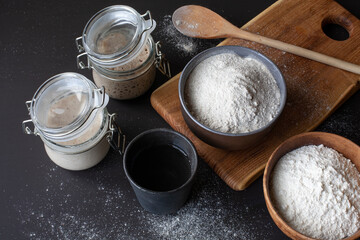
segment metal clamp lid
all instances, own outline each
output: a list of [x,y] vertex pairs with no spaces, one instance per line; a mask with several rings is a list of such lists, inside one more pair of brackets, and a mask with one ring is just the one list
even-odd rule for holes
[[170,65],[169,61],[165,58],[165,55],[160,51],[161,45],[160,41],[157,41],[155,45],[156,56],[155,61],[155,65],[156,67],[161,73],[169,78],[171,78],[171,74]]
[[115,120],[117,115],[115,114],[117,113],[112,113],[114,114],[109,114],[109,124],[108,128],[109,128],[108,132],[107,139],[111,147],[115,150],[119,152],[121,156],[122,156],[125,150],[126,138],[126,137],[122,132],[120,128],[117,124]]
[[[77,65],[79,69],[84,69],[88,68],[89,69],[91,68],[90,63],[88,56],[86,52],[83,52],[83,48],[81,44],[78,43],[78,40],[82,38],[81,37],[77,37],[79,38],[76,38],[76,44],[78,49],[80,53],[81,54],[77,55]],[[86,60],[86,64],[84,63]],[[83,59],[85,60],[82,60]]]
[[[27,119],[29,120],[24,120],[22,123],[22,128],[24,133],[29,135],[33,134],[34,135],[38,135],[37,131],[36,131],[34,126],[34,130],[31,130],[30,127],[27,126],[28,123],[33,122],[32,119]],[[30,112],[30,109],[32,101],[30,100],[31,101],[26,101],[25,104],[27,108],[28,112]]]
[[32,119],[27,119],[29,120],[24,120],[22,123],[22,128],[24,133],[30,135],[32,134],[37,136],[38,134],[35,128],[35,126],[33,130],[29,129],[31,128],[26,125],[31,122],[32,124]]

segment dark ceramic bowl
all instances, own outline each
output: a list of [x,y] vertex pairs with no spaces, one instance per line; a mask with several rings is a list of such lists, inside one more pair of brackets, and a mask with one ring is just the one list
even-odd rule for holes
[[[274,63],[265,56],[258,52],[250,49],[238,46],[222,46],[209,49],[202,52],[193,58],[185,67],[180,77],[178,88],[182,114],[186,123],[192,132],[199,138],[206,143],[215,147],[231,150],[239,150],[253,146],[262,142],[273,126],[278,119],[284,108],[286,100],[286,84],[280,71]],[[265,126],[257,130],[246,133],[240,133],[236,134],[230,133],[225,133],[214,130],[202,124],[193,116],[191,114],[185,103],[184,93],[187,80],[192,71],[199,63],[208,58],[215,55],[230,52],[235,53],[242,57],[249,57],[258,60],[266,66],[275,79],[280,90],[280,95],[281,93],[279,110],[276,116]]]

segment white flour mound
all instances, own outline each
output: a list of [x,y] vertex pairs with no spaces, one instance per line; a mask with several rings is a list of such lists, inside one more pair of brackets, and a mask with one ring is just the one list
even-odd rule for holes
[[244,133],[253,131],[265,126],[275,117],[279,110],[280,100],[280,91],[274,78],[264,64],[252,58],[243,58],[234,53],[223,53],[207,58],[195,67],[187,80],[185,88],[185,101],[191,113],[198,121],[214,130],[227,133]]
[[285,155],[279,160],[274,169],[271,177],[270,188],[270,192],[275,206],[283,218],[291,227],[307,236],[318,239],[340,239],[353,234],[360,229],[360,174],[353,163],[335,150],[321,145],[317,146],[312,145],[299,148]]

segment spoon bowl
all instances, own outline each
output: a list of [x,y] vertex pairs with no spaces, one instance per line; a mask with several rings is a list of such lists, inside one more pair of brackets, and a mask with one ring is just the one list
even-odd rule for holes
[[178,31],[187,36],[197,38],[210,39],[231,37],[230,31],[235,32],[239,29],[226,20],[216,13],[207,8],[201,6],[193,5],[187,5],[177,9],[173,14],[172,18],[173,24]]

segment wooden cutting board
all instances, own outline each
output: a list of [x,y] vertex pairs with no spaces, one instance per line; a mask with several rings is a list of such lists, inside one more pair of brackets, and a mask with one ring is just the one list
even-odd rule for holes
[[[279,68],[283,74],[287,85],[288,96],[286,106],[277,124],[263,143],[257,146],[242,151],[228,151],[215,148],[206,144],[197,138],[188,128],[184,121],[180,111],[180,104],[178,96],[178,82],[180,73],[154,91],[151,97],[151,103],[155,110],[177,131],[187,136],[194,144],[200,157],[234,190],[242,190],[262,174],[267,161],[273,150],[286,139],[294,135],[314,129],[330,115],[338,107],[360,88],[360,75],[351,73],[278,50],[255,43],[237,39],[226,39],[219,45],[239,45],[255,49],[270,58]],[[306,48],[360,65],[360,21],[338,4],[331,0],[279,0],[241,28],[248,31]],[[322,30],[322,24],[336,23],[346,28],[351,35],[346,41],[336,41],[326,36]]]

